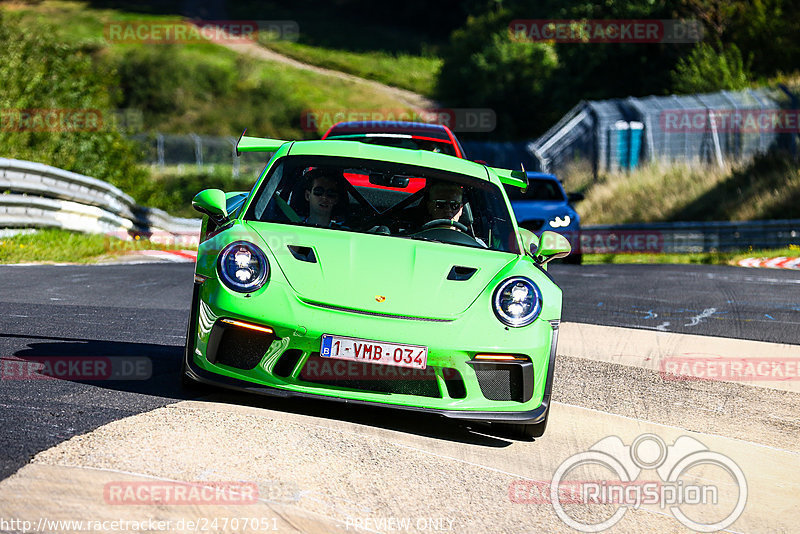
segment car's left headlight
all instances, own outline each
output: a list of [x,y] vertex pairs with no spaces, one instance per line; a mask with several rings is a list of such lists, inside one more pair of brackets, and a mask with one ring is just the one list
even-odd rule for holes
[[515,277],[506,280],[498,286],[494,293],[493,300],[494,311],[499,320],[508,326],[519,327],[529,325],[537,318],[541,310],[542,305],[541,292],[534,282],[524,277]]
[[558,216],[549,220],[549,225],[553,228],[557,228],[566,227],[570,225],[571,221],[571,217],[567,214],[562,217]]
[[225,247],[219,255],[218,264],[218,269],[222,282],[229,288],[235,291],[246,293],[255,291],[265,284],[269,271],[269,265],[265,255],[257,246],[246,241],[237,241]]

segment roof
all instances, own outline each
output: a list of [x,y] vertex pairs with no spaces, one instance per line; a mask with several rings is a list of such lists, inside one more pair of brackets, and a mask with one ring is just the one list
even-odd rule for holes
[[323,138],[335,135],[361,134],[372,133],[392,133],[416,135],[438,140],[445,142],[452,143],[453,139],[446,126],[439,124],[434,124],[417,122],[395,121],[351,121],[337,123],[328,130]]

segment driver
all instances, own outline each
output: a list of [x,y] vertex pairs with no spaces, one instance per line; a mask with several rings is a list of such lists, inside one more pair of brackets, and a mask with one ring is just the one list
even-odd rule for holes
[[463,210],[463,187],[456,183],[450,182],[438,181],[432,183],[428,189],[426,199],[426,207],[429,221],[440,219],[457,220],[461,217]]
[[343,218],[347,205],[347,194],[344,177],[341,172],[322,168],[310,168],[305,171],[303,177],[305,181],[304,199],[308,204],[308,215],[302,222],[313,226],[338,228],[343,226],[341,220],[334,220]]

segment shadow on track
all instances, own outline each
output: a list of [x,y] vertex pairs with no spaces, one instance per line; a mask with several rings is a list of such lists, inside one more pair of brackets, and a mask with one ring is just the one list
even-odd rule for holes
[[[352,405],[313,399],[284,399],[230,391],[209,387],[191,391],[179,386],[179,371],[184,347],[141,343],[0,334],[0,337],[23,337],[43,341],[29,343],[27,348],[15,352],[13,358],[5,358],[4,368],[24,361],[34,365],[31,369],[40,376],[30,378],[48,380],[51,373],[56,379],[90,385],[102,388],[170,399],[234,404],[316,417],[320,417],[381,428],[438,439],[491,447],[506,447],[513,443],[502,432],[483,424],[454,421],[435,415],[409,412],[390,408]],[[102,373],[98,375],[84,374],[81,365],[87,365],[90,374],[98,362],[107,362],[114,371],[123,370],[124,379],[114,379],[118,374]],[[142,372],[142,360],[148,360],[149,372]],[[40,366],[49,366],[50,371],[38,370]],[[55,366],[60,365],[61,373]]]

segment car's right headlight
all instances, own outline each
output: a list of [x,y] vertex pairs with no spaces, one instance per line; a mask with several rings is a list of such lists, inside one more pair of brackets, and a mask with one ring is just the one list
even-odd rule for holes
[[222,281],[229,289],[239,292],[247,293],[255,291],[262,287],[266,281],[269,273],[269,266],[266,256],[256,245],[245,241],[237,241],[228,245],[221,251],[218,261],[218,270]]
[[528,325],[536,319],[541,311],[542,305],[541,292],[534,282],[524,277],[515,277],[506,280],[498,286],[493,295],[493,306],[495,314],[501,322],[512,327],[520,327]]

